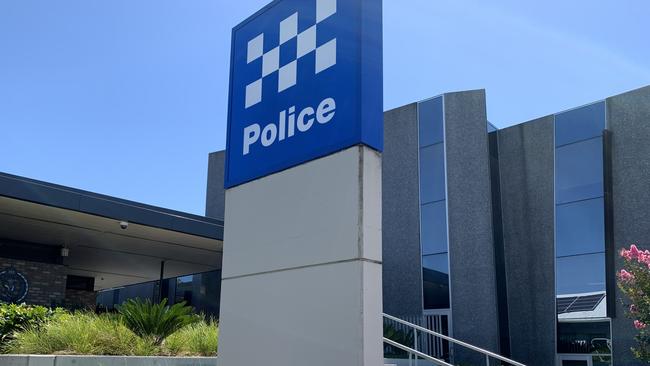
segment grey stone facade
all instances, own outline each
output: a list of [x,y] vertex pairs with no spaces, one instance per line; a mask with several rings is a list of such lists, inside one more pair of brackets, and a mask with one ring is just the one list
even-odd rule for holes
[[[612,133],[612,161],[614,236],[614,243],[617,251],[632,244],[636,244],[644,248],[650,248],[650,87],[647,87],[607,99],[608,128]],[[616,365],[639,365],[643,364],[633,358],[630,348],[634,346],[633,337],[636,333],[631,320],[625,317],[625,310],[619,300],[624,296],[617,287],[616,292],[617,305],[616,314],[612,321],[612,330],[614,361]],[[620,270],[623,262],[615,252],[616,259],[616,270]]]
[[508,311],[511,357],[530,366],[545,366],[555,364],[555,324],[556,318],[555,299],[554,200],[554,116],[548,116],[526,123],[500,130],[498,136],[500,179]]
[[225,169],[225,151],[218,151],[209,154],[208,171],[206,198],[206,208],[205,215],[208,217],[215,218],[220,220],[224,220],[225,204],[224,175]]
[[382,198],[383,284],[384,312],[398,316],[422,315],[422,278],[419,215],[418,121],[417,116],[417,104],[413,103],[384,113],[384,141],[382,186],[383,192]]
[[49,306],[60,306],[64,305],[65,292],[66,288],[66,271],[63,265],[17,260],[5,258],[0,258],[0,270],[2,270],[13,267],[25,277],[28,282],[28,293],[26,297],[23,301],[30,304]]
[[[491,194],[485,92],[482,90],[444,94],[445,132],[449,245],[451,305],[452,313],[453,337],[492,351],[499,352],[498,322],[491,206]],[[483,359],[480,355],[473,354],[472,357],[456,357],[456,362],[478,362]]]

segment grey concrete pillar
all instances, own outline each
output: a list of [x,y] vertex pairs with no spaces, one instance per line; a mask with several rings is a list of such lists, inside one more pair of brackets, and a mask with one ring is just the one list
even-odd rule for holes
[[223,366],[242,366],[259,365],[278,366],[383,365],[381,301],[381,155],[372,149],[362,146],[356,146],[342,151],[227,190],[221,310],[219,364]]

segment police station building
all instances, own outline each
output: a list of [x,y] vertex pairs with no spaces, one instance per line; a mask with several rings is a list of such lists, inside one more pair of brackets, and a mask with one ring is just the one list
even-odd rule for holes
[[[528,365],[637,365],[630,351],[635,333],[631,320],[625,317],[614,273],[622,267],[616,251],[635,242],[647,248],[650,244],[650,188],[650,86],[499,130],[487,121],[485,92],[481,90],[449,93],[384,112],[383,193],[383,312],[408,319],[483,348],[500,352]],[[206,216],[224,219],[224,150],[210,154]]]
[[[486,120],[486,97],[483,90],[448,93],[385,112],[382,189],[383,311],[510,357],[528,365],[637,365],[630,351],[635,330],[625,314],[614,273],[623,265],[616,252],[631,243],[650,248],[650,86],[499,130]],[[166,298],[171,302],[187,301],[201,311],[219,315],[224,209],[224,151],[209,154],[206,217],[191,215],[6,174],[0,175],[0,281],[11,281],[20,300],[35,304],[110,308],[128,298]],[[3,302],[10,299],[3,286]]]
[[[0,301],[109,311],[128,298],[167,299],[171,304],[184,301],[198,310],[221,318],[219,361],[230,365],[370,365],[381,350],[381,301],[384,313],[532,366],[586,366],[641,365],[631,354],[636,332],[625,312],[625,300],[616,285],[616,272],[623,267],[617,251],[631,244],[650,249],[650,86],[499,130],[487,120],[485,90],[450,92],[384,112],[382,126],[381,2],[365,0],[277,0],[234,28],[226,150],[209,154],[205,216],[192,215],[0,172]],[[416,346],[442,361],[462,363],[459,350],[446,341],[425,339]]]

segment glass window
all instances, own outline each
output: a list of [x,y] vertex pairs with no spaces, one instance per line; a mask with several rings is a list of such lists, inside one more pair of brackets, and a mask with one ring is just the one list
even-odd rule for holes
[[602,137],[593,139],[561,147],[556,149],[556,171],[555,175],[556,197],[556,203],[563,203],[603,196],[603,170]]
[[420,149],[420,196],[422,204],[445,199],[445,177],[444,154],[444,144],[440,143],[435,145],[430,146]]
[[221,279],[221,271],[212,271],[194,275],[192,300],[196,311],[216,316],[219,314]]
[[557,326],[558,336],[558,353],[569,354],[578,354],[582,353],[593,354],[611,354],[608,341],[611,340],[610,326],[609,322],[559,322]]
[[438,97],[433,99],[422,102],[418,104],[419,116],[419,139],[420,147],[422,147],[441,142],[444,140],[443,117],[443,110],[442,97]]
[[605,291],[605,253],[598,253],[596,254],[582,255],[559,258],[556,259],[556,291],[557,295],[567,295],[571,294],[576,295],[601,292]]
[[155,282],[148,282],[139,284],[127,286],[123,288],[119,289],[119,300],[116,304],[121,304],[130,299],[138,298],[142,300],[148,299],[153,300],[155,295]]
[[605,251],[604,236],[604,205],[603,198],[599,198],[588,200],[575,202],[556,206],[556,253],[558,257],[599,252]]
[[446,309],[450,307],[449,296],[449,280],[448,257],[447,253],[441,254],[422,256],[423,272],[423,297],[425,309]]
[[578,141],[602,135],[602,132],[605,128],[605,120],[606,116],[605,105],[604,101],[555,115],[555,122],[556,146],[559,146]]
[[446,201],[438,201],[438,202],[426,204],[421,206],[421,233],[422,255],[441,253],[447,251],[447,231],[446,208]]
[[611,366],[612,364],[612,357],[610,356],[593,356],[592,359],[592,366]]
[[193,284],[193,275],[187,275],[189,276],[178,277],[176,281],[175,303],[179,303],[184,301],[187,305],[194,305],[192,300]]

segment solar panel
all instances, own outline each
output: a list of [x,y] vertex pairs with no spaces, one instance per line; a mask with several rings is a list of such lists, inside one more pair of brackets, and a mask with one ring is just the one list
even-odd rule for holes
[[605,297],[605,293],[598,294],[593,294],[581,296],[558,297],[556,300],[558,314],[576,312],[581,312],[594,311],[596,308]]
[[566,312],[566,309],[576,300],[577,296],[572,296],[574,297],[567,297],[557,298],[556,300],[557,308],[557,312],[561,314],[562,313]]

